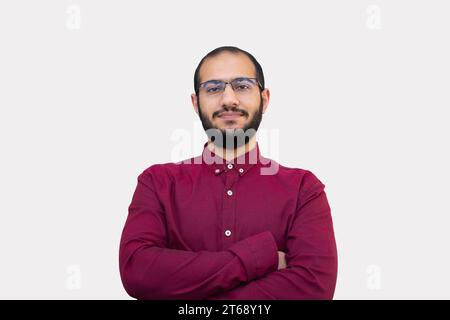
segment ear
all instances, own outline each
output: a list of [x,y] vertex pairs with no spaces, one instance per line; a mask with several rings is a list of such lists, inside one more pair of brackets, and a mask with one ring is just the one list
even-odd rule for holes
[[197,96],[194,92],[192,95],[191,93],[191,98],[192,104],[196,113],[198,114],[198,101]]
[[267,88],[266,88],[261,92],[261,96],[263,101],[263,113],[265,113],[269,103],[270,97],[270,90]]

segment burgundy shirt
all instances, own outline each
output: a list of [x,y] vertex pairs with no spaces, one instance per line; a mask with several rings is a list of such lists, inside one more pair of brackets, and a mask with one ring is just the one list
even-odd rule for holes
[[[261,155],[258,145],[247,153],[229,162],[211,152],[205,145],[202,155],[176,163],[154,164],[139,174],[121,239],[119,258],[122,283],[130,296],[140,299],[333,299],[337,274],[337,253],[330,207],[324,189],[324,185],[314,174],[307,170],[285,167]],[[278,251],[285,251],[287,268],[278,270]]]

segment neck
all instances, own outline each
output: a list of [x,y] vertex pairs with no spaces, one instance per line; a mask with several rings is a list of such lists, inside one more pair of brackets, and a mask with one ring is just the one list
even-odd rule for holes
[[217,146],[210,140],[208,140],[208,144],[207,146],[210,151],[219,156],[227,161],[229,161],[238,157],[250,151],[256,147],[256,135],[254,135],[249,141],[248,143],[239,147],[235,149],[225,149]]

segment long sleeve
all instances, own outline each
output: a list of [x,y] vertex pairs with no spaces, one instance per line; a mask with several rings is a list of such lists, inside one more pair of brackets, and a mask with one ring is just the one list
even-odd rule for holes
[[186,251],[168,248],[164,210],[164,205],[160,202],[153,183],[152,176],[144,171],[138,178],[138,183],[131,202],[128,217],[122,235],[119,253],[120,273],[124,287],[130,296],[140,299],[204,299],[219,292],[227,291],[241,284],[263,276],[277,269],[277,247],[273,235],[267,231],[253,235],[234,244],[226,250],[217,252],[205,251]]
[[295,217],[288,233],[286,258],[287,268],[275,271],[263,277],[241,285],[234,289],[209,297],[208,299],[244,300],[271,299],[293,300],[302,299],[310,300],[317,299],[333,299],[337,274],[337,252],[330,209],[323,185],[313,174],[309,174],[305,179],[303,187],[305,191],[299,192],[300,196]]

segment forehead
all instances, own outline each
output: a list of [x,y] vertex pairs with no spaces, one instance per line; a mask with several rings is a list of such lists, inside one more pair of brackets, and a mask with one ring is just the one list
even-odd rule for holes
[[200,83],[206,81],[214,79],[219,80],[227,80],[239,77],[256,77],[255,67],[249,57],[241,53],[237,53],[223,52],[216,56],[210,57],[205,60],[200,69],[199,80]]

